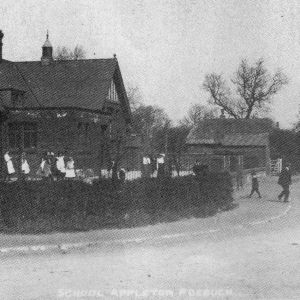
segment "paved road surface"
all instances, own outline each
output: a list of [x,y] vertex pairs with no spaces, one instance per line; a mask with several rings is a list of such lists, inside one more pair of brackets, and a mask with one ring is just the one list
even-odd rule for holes
[[[185,229],[178,234],[175,230],[179,223],[164,225],[164,233],[161,239],[139,239],[131,242],[104,244],[97,247],[89,247],[59,254],[25,255],[1,256],[0,299],[300,299],[300,205],[298,200],[300,195],[300,183],[295,183],[293,188],[292,205],[288,211],[288,205],[276,201],[275,195],[278,190],[263,190],[264,198],[260,202],[256,199],[247,200],[241,197],[240,201],[242,210],[248,207],[242,203],[249,203],[250,215],[256,212],[251,207],[257,207],[257,221],[241,219],[235,214],[238,210],[229,212],[214,218],[211,224],[208,220],[205,228],[201,220],[191,220],[193,230],[189,230],[188,222],[183,222]],[[282,212],[277,219],[266,212],[261,216],[263,202],[271,210],[277,208]],[[151,228],[146,230],[151,237]]]

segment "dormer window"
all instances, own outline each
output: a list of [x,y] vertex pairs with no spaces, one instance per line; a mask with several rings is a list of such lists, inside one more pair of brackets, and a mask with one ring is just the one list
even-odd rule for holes
[[118,94],[114,81],[112,79],[108,94],[107,99],[107,100],[117,103],[119,103],[119,99]]

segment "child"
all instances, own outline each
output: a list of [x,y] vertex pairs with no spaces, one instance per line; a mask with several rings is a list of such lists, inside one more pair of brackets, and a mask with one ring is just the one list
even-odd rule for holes
[[50,178],[50,180],[52,175],[51,170],[51,164],[49,159],[47,153],[44,153],[42,159],[41,163],[37,172],[37,175],[40,176],[44,177],[46,180],[46,178]]
[[203,168],[202,167],[199,161],[197,159],[192,169],[193,172],[195,176],[200,176]]
[[262,198],[260,193],[259,190],[259,185],[258,178],[259,176],[255,173],[257,172],[253,171],[251,172],[252,182],[252,188],[251,192],[249,196],[250,199],[254,192],[256,192],[258,194],[259,198]]
[[124,168],[121,168],[119,172],[119,179],[121,184],[123,184],[125,182],[126,176],[126,172]]
[[12,175],[15,173],[14,165],[13,167],[12,157],[10,155],[9,151],[7,151],[4,156],[5,162],[6,160],[7,168],[7,176],[6,180],[8,181],[12,181],[11,180]]
[[65,178],[71,179],[76,177],[74,166],[74,161],[72,157],[69,157],[68,161],[67,162],[66,167]]
[[159,154],[157,158],[157,177],[159,178],[163,178],[165,175],[165,154],[161,153],[163,154]]
[[60,152],[58,154],[58,158],[57,156],[56,161],[57,175],[58,179],[63,179],[65,176],[66,171],[64,159],[64,155]]
[[26,158],[26,154],[23,152],[21,156],[21,162],[22,160],[21,169],[23,174],[25,178],[23,179],[26,179],[26,174],[27,176],[30,172],[30,168]]
[[50,151],[49,153],[48,151],[46,157],[48,158],[46,159],[50,167],[50,173],[51,171],[50,179],[54,181],[58,180],[57,179],[58,174],[56,166],[56,159],[54,153]]

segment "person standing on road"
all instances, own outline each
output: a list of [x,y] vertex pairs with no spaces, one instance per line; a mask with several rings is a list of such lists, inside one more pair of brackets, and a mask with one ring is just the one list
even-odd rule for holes
[[260,193],[259,190],[259,186],[258,177],[259,177],[255,171],[253,171],[251,172],[252,184],[252,188],[251,192],[249,196],[250,199],[254,192],[256,192],[257,193],[259,198],[262,198]]
[[281,200],[281,199],[284,195],[284,202],[288,202],[290,192],[289,188],[291,184],[291,180],[290,165],[288,162],[285,167],[281,172],[279,176],[278,183],[282,188],[283,189],[281,193],[279,194],[278,199]]

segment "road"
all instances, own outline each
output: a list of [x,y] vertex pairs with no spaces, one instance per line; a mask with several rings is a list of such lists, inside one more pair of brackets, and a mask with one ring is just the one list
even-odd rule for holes
[[239,198],[242,204],[248,202],[257,207],[274,199],[270,207],[281,207],[282,213],[275,217],[268,215],[262,219],[260,215],[261,211],[257,211],[258,217],[256,222],[238,218],[232,219],[237,213],[233,211],[218,217],[218,224],[214,218],[213,223],[207,222],[205,229],[201,220],[190,220],[193,230],[186,230],[178,234],[174,231],[178,223],[164,225],[168,232],[159,238],[139,239],[130,242],[106,244],[78,249],[64,253],[1,256],[0,289],[0,299],[201,299],[300,299],[300,204],[298,200],[300,195],[300,184],[296,182],[293,187],[291,206],[276,202],[276,198],[269,195],[278,191],[263,190],[263,200]]

